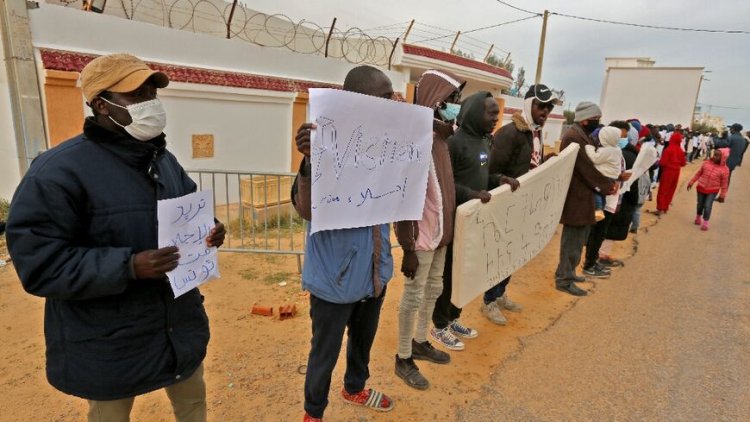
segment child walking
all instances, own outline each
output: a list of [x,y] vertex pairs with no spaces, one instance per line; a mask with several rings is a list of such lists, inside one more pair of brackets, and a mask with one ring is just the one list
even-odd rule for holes
[[708,230],[708,223],[711,215],[712,207],[714,201],[718,195],[718,202],[723,202],[726,197],[729,181],[729,169],[725,163],[729,154],[728,149],[714,150],[711,160],[704,161],[701,167],[689,182],[687,186],[688,192],[697,181],[697,214],[694,223],[701,226],[701,230],[705,231]]

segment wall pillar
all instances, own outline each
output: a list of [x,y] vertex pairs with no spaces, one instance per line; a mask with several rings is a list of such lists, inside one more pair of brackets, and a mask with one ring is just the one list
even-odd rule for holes
[[292,117],[292,129],[291,152],[291,172],[297,172],[304,156],[297,149],[296,140],[295,140],[298,128],[303,124],[306,123],[308,118],[307,113],[307,107],[309,98],[309,94],[306,92],[298,92],[293,104]]
[[505,99],[501,97],[498,96],[494,97],[494,98],[499,108],[500,112],[499,111],[498,121],[494,129],[493,128],[493,133],[503,126],[503,121],[505,106]]
[[45,113],[47,118],[50,148],[81,133],[84,121],[83,98],[81,90],[76,84],[80,73],[66,71],[46,70],[44,88],[46,103]]

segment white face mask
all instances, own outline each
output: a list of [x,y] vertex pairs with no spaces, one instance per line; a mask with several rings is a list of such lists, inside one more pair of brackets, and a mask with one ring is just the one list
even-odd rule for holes
[[158,98],[151,100],[126,106],[116,104],[102,97],[99,98],[112,105],[126,110],[131,117],[132,122],[126,126],[119,123],[109,116],[110,120],[122,128],[134,138],[141,141],[148,141],[160,135],[163,131],[166,125],[166,112],[161,102]]

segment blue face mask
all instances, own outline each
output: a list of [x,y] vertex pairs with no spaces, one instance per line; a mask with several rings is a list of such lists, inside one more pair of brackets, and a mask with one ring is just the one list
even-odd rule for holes
[[620,138],[618,142],[618,147],[621,149],[625,148],[629,143],[629,142],[628,138]]
[[455,120],[459,113],[461,107],[459,104],[451,103],[445,103],[446,107],[444,109],[439,107],[438,111],[439,115],[446,121],[451,121]]

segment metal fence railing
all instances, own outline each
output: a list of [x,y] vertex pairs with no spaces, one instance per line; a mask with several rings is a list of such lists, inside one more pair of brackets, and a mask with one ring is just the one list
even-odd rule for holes
[[304,221],[297,214],[291,202],[291,187],[296,174],[283,172],[257,172],[210,170],[185,170],[198,186],[198,190],[212,189],[214,196],[215,217],[226,225],[227,235],[222,251],[252,253],[292,255],[296,256],[298,268],[301,272],[301,262],[305,244]]

